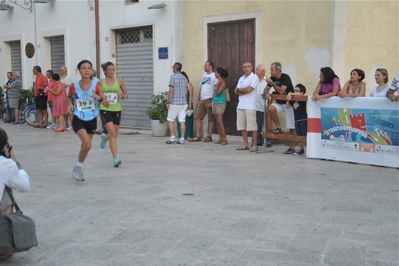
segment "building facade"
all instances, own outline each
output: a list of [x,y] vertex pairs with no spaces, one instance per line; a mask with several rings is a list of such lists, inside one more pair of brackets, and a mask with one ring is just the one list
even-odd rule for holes
[[[374,73],[376,68],[381,67],[388,69],[391,80],[398,71],[398,1],[344,1],[338,0],[318,1],[209,1],[186,0],[183,7],[184,43],[183,64],[198,94],[203,62],[209,59],[213,60],[216,67],[220,66],[229,70],[228,86],[234,87],[235,81],[242,75],[241,64],[247,60],[256,65],[261,63],[268,67],[274,61],[281,61],[285,73],[290,75],[293,83],[303,83],[307,88],[307,94],[311,94],[317,86],[321,67],[331,66],[340,78],[342,87],[348,80],[352,69],[359,68],[366,72],[367,94],[375,86]],[[225,124],[228,134],[237,134],[235,127],[235,113],[237,98],[232,93],[232,101],[228,104],[225,114]]]
[[[144,111],[150,106],[151,94],[167,90],[169,78],[172,73],[173,62],[182,60],[182,1],[167,1],[165,5],[159,1],[135,0],[120,0],[106,1],[92,0],[78,1],[56,0],[36,0],[37,3],[30,0],[16,0],[23,8],[19,7],[13,2],[6,0],[5,4],[0,6],[0,73],[4,73],[1,80],[5,82],[7,71],[19,71],[22,75],[23,85],[26,89],[32,87],[34,79],[32,72],[33,66],[37,65],[41,66],[44,72],[49,69],[58,72],[60,66],[65,65],[74,80],[81,78],[76,68],[79,61],[86,59],[90,60],[97,69],[98,77],[103,78],[103,72],[99,69],[102,62],[112,61],[116,66],[116,75],[124,80],[130,97],[123,101],[123,113],[121,125],[139,127],[149,127],[150,123]],[[13,9],[1,10],[10,5]],[[26,7],[23,3],[27,3],[31,6]]]

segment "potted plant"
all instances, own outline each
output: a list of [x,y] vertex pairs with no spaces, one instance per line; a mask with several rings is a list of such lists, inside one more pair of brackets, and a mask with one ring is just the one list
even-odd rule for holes
[[150,118],[151,126],[153,133],[154,136],[166,136],[168,128],[168,124],[166,122],[167,114],[168,110],[166,107],[167,100],[168,96],[168,92],[164,91],[157,94],[153,94],[151,97],[151,102],[152,106],[147,109],[146,112],[147,116]]

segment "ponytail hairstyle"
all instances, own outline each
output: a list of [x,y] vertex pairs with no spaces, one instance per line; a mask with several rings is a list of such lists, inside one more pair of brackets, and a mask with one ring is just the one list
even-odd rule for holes
[[107,67],[110,66],[114,66],[114,64],[113,63],[108,61],[108,62],[101,64],[101,66],[104,72],[105,70],[106,72]]
[[227,78],[229,75],[227,70],[220,67],[219,66],[216,70],[217,74],[218,72],[222,78]]

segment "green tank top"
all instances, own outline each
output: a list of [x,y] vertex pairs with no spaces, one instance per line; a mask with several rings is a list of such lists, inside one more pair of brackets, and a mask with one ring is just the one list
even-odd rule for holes
[[214,92],[213,103],[216,104],[222,104],[226,103],[226,98],[225,93],[226,95],[226,89],[224,89],[222,93],[218,96],[216,94],[216,86],[213,88]]
[[100,106],[100,110],[115,112],[117,112],[121,111],[121,106],[119,96],[118,98],[117,93],[121,91],[118,80],[119,79],[115,78],[115,82],[113,85],[109,85],[106,83],[106,79],[103,79],[102,82],[101,87],[110,104],[109,107],[106,107],[101,104]]

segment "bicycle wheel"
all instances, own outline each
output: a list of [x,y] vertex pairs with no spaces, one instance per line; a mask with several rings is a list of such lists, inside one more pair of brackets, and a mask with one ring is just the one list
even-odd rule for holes
[[32,108],[27,108],[25,111],[24,115],[25,121],[28,124],[32,126],[35,125],[36,121],[36,114],[37,116],[36,110],[35,110]]
[[25,123],[25,113],[27,108],[24,107],[26,106],[24,106],[20,108],[19,113],[19,120],[21,124]]

